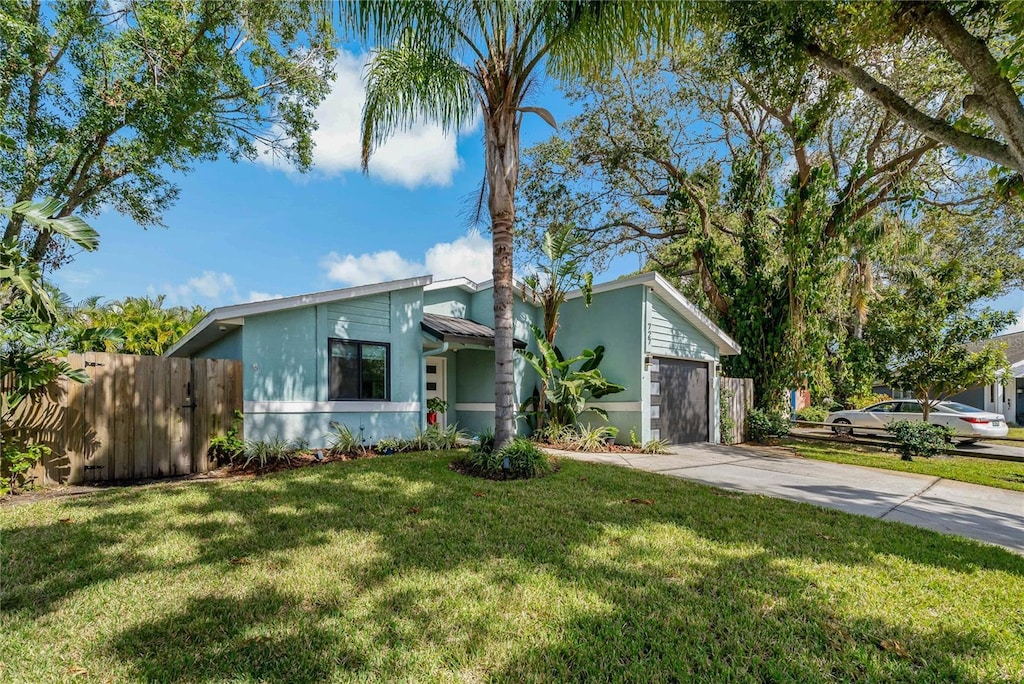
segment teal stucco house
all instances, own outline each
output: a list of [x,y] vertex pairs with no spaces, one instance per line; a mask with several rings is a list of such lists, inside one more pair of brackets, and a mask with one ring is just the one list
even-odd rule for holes
[[[333,421],[349,426],[371,444],[385,436],[409,436],[426,425],[426,400],[435,396],[447,400],[450,409],[440,419],[472,433],[494,426],[492,283],[477,283],[461,278],[436,282],[429,276],[216,308],[164,355],[168,356],[236,359],[242,361],[245,433],[249,439],[304,438],[314,445],[323,444]],[[561,309],[557,345],[568,355],[602,344],[606,350],[601,372],[627,390],[593,403],[605,409],[622,442],[628,440],[631,428],[644,441],[655,438],[678,443],[718,441],[719,361],[722,355],[739,354],[739,346],[660,275],[649,273],[594,285],[592,305],[585,307],[581,293],[572,293]],[[514,334],[517,346],[534,348],[530,326],[542,324],[541,308],[518,290],[514,308]],[[519,404],[527,400],[539,383],[535,371],[517,356],[514,376]],[[604,423],[598,414],[588,414],[592,426]]]

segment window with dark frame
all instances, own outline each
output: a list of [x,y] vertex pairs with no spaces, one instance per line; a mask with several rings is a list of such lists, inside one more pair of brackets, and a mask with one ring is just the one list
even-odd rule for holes
[[329,400],[333,401],[356,400],[390,401],[390,345],[386,343],[370,342],[329,338],[328,342],[329,352],[328,366]]

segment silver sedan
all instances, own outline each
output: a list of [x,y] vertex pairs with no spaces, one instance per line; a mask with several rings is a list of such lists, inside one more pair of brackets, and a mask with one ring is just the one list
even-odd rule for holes
[[[880,434],[890,423],[901,420],[919,421],[923,420],[920,402],[913,400],[893,400],[881,402],[858,410],[848,410],[832,412],[825,421],[832,426],[832,431],[838,434],[853,434],[854,428],[877,428],[868,434]],[[1003,415],[984,411],[961,403],[945,401],[937,403],[929,413],[929,423],[951,427],[956,436],[972,441],[988,437],[1005,437],[1009,432]]]

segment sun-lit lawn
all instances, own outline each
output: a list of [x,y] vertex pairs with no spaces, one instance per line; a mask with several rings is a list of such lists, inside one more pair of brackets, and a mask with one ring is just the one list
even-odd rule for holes
[[3,591],[0,601],[0,682],[96,681],[570,681],[1024,681],[1024,559],[1001,549],[909,527],[774,499],[741,495],[624,468],[569,461],[553,476],[533,481],[496,482],[471,479],[448,470],[449,455],[413,454],[315,467],[254,479],[159,486],[0,509]]
[[949,456],[945,455],[931,458],[915,458],[910,462],[902,460],[898,453],[839,443],[791,439],[786,441],[798,454],[806,458],[935,476],[948,479],[1024,492],[1024,463],[971,457]]

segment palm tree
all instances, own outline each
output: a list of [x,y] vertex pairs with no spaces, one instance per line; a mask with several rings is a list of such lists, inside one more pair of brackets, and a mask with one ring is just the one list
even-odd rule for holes
[[373,151],[394,133],[420,119],[440,124],[447,132],[456,133],[480,115],[484,131],[485,169],[480,199],[486,199],[491,222],[493,256],[495,351],[495,443],[499,447],[515,436],[512,319],[513,293],[513,236],[520,153],[520,127],[523,115],[532,112],[554,126],[556,121],[546,109],[524,105],[541,70],[563,80],[611,66],[616,60],[630,57],[651,45],[665,44],[676,37],[685,25],[685,4],[637,1],[605,2],[522,0],[428,0],[422,1],[384,0],[372,2],[346,3],[341,17],[353,30],[376,46],[367,69],[367,92],[362,121],[362,164],[365,172]]

